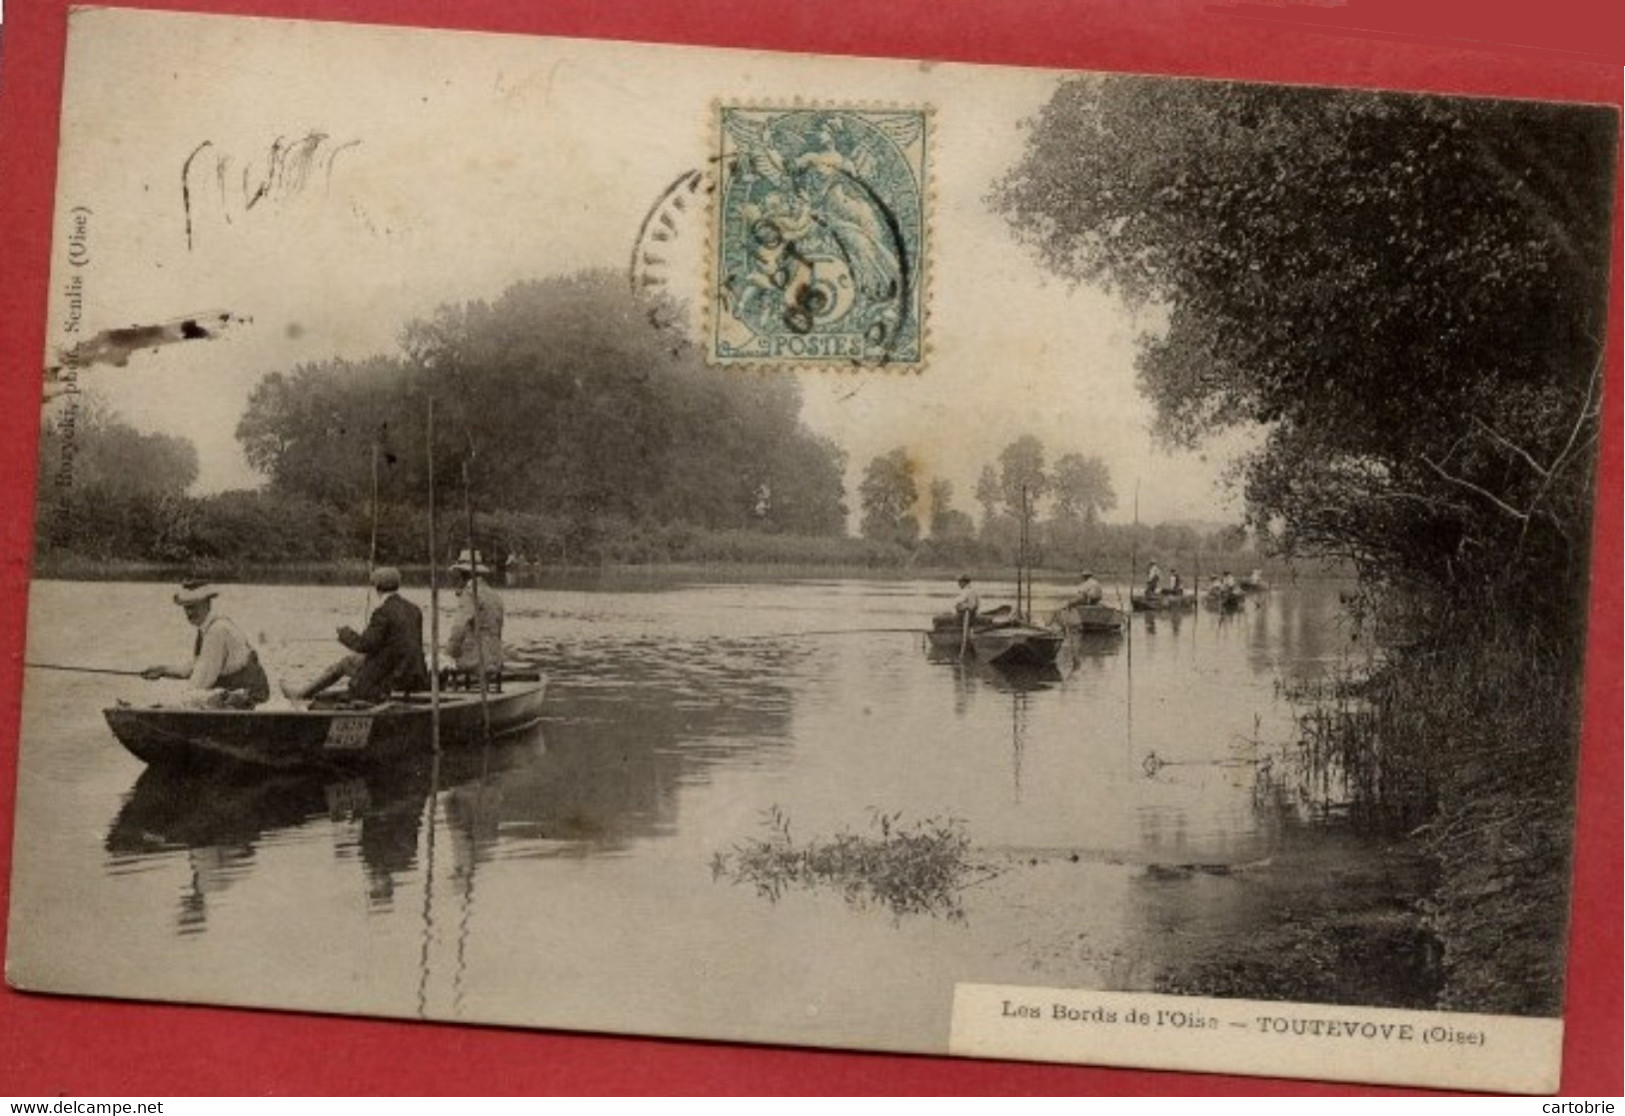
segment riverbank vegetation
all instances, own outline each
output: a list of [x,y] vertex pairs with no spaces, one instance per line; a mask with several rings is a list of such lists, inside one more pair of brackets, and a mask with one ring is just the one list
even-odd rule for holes
[[[231,491],[197,498],[180,492],[118,492],[81,484],[39,504],[35,567],[37,576],[98,579],[185,574],[228,580],[293,580],[303,571],[321,580],[337,577],[365,578],[375,528],[365,506],[346,510],[298,496],[265,491]],[[480,512],[473,516],[480,548],[517,580],[541,578],[551,571],[593,567],[699,565],[951,576],[966,571],[979,578],[1007,577],[1014,561],[1013,546],[977,537],[919,538],[911,544],[859,535],[802,535],[744,527],[716,529],[605,516],[584,518],[510,511]],[[1036,547],[1036,567],[1075,580],[1080,565],[1089,564],[1100,576],[1129,578],[1131,558],[1155,555],[1187,571],[1247,570],[1260,565],[1272,579],[1319,575],[1319,565],[1292,566],[1260,557],[1241,534],[1227,529],[1204,531],[1184,525],[1097,524],[1084,548]],[[408,568],[426,564],[429,552],[427,511],[381,503],[376,526],[376,560]],[[451,517],[461,539],[464,520]]]
[[1066,83],[1035,120],[1025,157],[997,189],[997,203],[1047,266],[1069,279],[1103,284],[1165,323],[1142,337],[1138,373],[1167,441],[1192,447],[1230,428],[1264,428],[1268,440],[1239,470],[1251,529],[1281,555],[1337,557],[1360,573],[1364,616],[1405,634],[1361,685],[1368,714],[1324,720],[1318,746],[1358,748],[1406,777],[1425,819],[1419,833],[1441,870],[1425,912],[1444,949],[1442,1007],[1551,1014],[1559,1011],[1586,601],[1616,123],[1609,111],[1583,107],[1110,77]]

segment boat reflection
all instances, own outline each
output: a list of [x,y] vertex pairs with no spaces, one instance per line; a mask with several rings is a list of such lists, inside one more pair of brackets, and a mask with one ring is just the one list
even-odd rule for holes
[[953,667],[956,689],[980,682],[1002,692],[1029,692],[1053,687],[1064,679],[1065,674],[1058,664],[991,663],[969,655],[962,657],[954,652],[941,650],[927,645],[926,656],[928,661]]
[[961,658],[956,655],[933,651],[927,648],[928,660],[952,667],[955,716],[963,717],[968,714],[975,690],[984,689],[1008,696],[1010,703],[1010,737],[1012,772],[1013,801],[1019,804],[1022,796],[1022,775],[1028,735],[1028,708],[1032,695],[1059,687],[1065,679],[1065,673],[1057,665],[993,664],[971,657]]
[[1160,627],[1165,628],[1177,636],[1187,612],[1176,610],[1169,610],[1164,612],[1149,611],[1137,614],[1144,618],[1144,629],[1147,635],[1156,635]]
[[[338,777],[333,772],[244,770],[207,772],[151,766],[141,773],[110,826],[103,846],[114,864],[184,852],[192,874],[180,901],[179,930],[193,934],[206,928],[210,899],[249,874],[265,845],[277,835],[321,820],[333,825],[336,856],[360,860],[370,906],[390,907],[400,878],[417,867],[421,834],[430,797],[480,783],[546,757],[541,731],[483,748],[445,753],[437,766],[427,758]],[[447,816],[455,825],[457,814],[448,809]]]
[[[623,675],[560,686],[543,727],[480,748],[447,750],[437,762],[424,756],[345,775],[319,771],[222,770],[214,773],[150,767],[137,779],[109,827],[105,841],[111,871],[128,870],[135,862],[184,856],[191,875],[180,901],[179,931],[193,934],[207,929],[211,897],[238,885],[277,849],[328,840],[338,861],[359,861],[370,908],[390,909],[402,884],[431,872],[435,828],[454,853],[454,873],[472,872],[474,863],[498,855],[520,860],[621,853],[640,839],[671,832],[677,825],[678,788],[745,753],[772,749],[784,739],[792,702],[786,689],[770,680],[749,684],[746,667],[722,667],[703,658],[680,671],[654,669],[642,658],[622,662]],[[699,686],[690,675],[703,672],[710,687]]]

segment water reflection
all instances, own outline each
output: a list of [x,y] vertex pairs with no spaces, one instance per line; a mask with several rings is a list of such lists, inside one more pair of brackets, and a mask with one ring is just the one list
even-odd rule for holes
[[[760,754],[788,741],[792,694],[777,677],[796,669],[807,650],[729,639],[687,649],[669,641],[637,639],[574,647],[550,693],[545,729],[509,742],[355,773],[232,771],[206,774],[150,767],[140,774],[112,822],[104,842],[110,868],[183,850],[190,870],[176,922],[181,933],[198,934],[208,927],[211,899],[253,873],[266,843],[285,831],[329,825],[336,859],[360,861],[369,908],[389,911],[404,880],[422,870],[432,879],[437,828],[450,847],[453,880],[471,894],[474,866],[493,855],[522,859],[589,856],[626,849],[636,840],[671,832],[676,828],[678,789],[685,779],[740,750]],[[432,897],[424,895],[426,921],[432,915]]]
[[[136,771],[93,715],[53,739],[35,730],[31,762],[58,786],[86,787],[80,798],[35,796],[43,814],[21,894],[42,919],[22,932],[69,942],[63,910],[126,918],[119,959],[83,948],[74,958],[105,987],[152,994],[145,973],[194,973],[200,997],[565,1025],[628,1026],[601,1004],[638,1003],[639,1022],[667,1033],[734,1034],[741,1003],[771,1013],[790,1001],[760,993],[815,965],[829,1018],[874,1010],[873,972],[895,977],[887,1003],[925,1005],[891,1040],[904,1047],[936,1022],[931,997],[950,980],[1147,988],[1198,945],[1220,959],[1279,914],[1280,874],[1313,864],[1294,903],[1340,889],[1335,871],[1371,853],[1334,842],[1304,804],[1326,791],[1284,763],[1298,738],[1278,681],[1322,676],[1348,649],[1331,592],[1275,594],[1237,613],[1136,613],[1120,636],[1072,638],[1056,668],[1021,670],[920,653],[918,634],[940,603],[936,584],[844,582],[690,587],[631,593],[520,589],[509,595],[511,636],[552,676],[542,735],[505,749],[344,778],[273,774],[234,782]],[[819,887],[765,904],[750,889],[707,886],[710,858],[759,833],[757,818],[776,803],[795,819],[796,849],[820,848],[847,832],[871,837],[870,817],[959,818],[975,858],[997,862],[1004,873],[957,896],[963,921],[878,919]],[[34,709],[96,709],[82,678],[30,679]],[[286,595],[243,591],[252,628],[273,626]],[[354,602],[338,589],[300,622],[312,626]],[[842,941],[842,955],[808,963],[808,938]],[[242,960],[298,951],[297,974]],[[774,1033],[830,1041],[798,1016]],[[641,932],[648,910],[661,910],[661,934]],[[695,967],[707,951],[727,955],[730,966]],[[152,654],[132,627],[130,659]]]
[[432,762],[402,763],[358,773],[264,771],[252,770],[201,773],[155,767],[143,771],[115,816],[103,843],[112,869],[136,859],[169,856],[183,850],[192,873],[179,902],[178,926],[182,933],[199,933],[207,929],[210,897],[222,893],[253,871],[261,849],[281,833],[324,820],[331,826],[335,859],[359,860],[368,906],[378,910],[390,910],[401,879],[416,870],[426,805],[441,790],[480,780],[536,757],[544,750],[539,732],[484,749],[450,753],[437,768]]

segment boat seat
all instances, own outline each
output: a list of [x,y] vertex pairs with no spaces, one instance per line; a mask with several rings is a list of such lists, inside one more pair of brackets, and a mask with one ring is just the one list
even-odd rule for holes
[[[440,688],[442,692],[477,692],[480,688],[479,671],[454,668],[442,668],[440,672]],[[500,668],[492,668],[485,673],[486,693],[502,693],[503,672]]]

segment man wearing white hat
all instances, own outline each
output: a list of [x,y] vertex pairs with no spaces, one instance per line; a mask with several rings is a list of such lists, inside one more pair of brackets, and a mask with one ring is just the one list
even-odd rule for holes
[[504,608],[501,598],[488,584],[486,577],[490,572],[478,551],[464,549],[450,568],[460,581],[457,593],[458,607],[450,627],[445,649],[460,671],[496,673],[504,659],[502,636]]
[[204,583],[190,581],[172,598],[184,611],[189,622],[197,629],[191,661],[185,665],[155,665],[143,670],[143,677],[152,680],[171,678],[188,680],[193,690],[209,692],[210,704],[258,705],[269,698],[269,681],[248,639],[231,620],[213,609],[213,601],[220,591]]
[[1088,606],[1100,605],[1103,600],[1103,588],[1091,570],[1084,570],[1081,574],[1077,594],[1072,603]]

